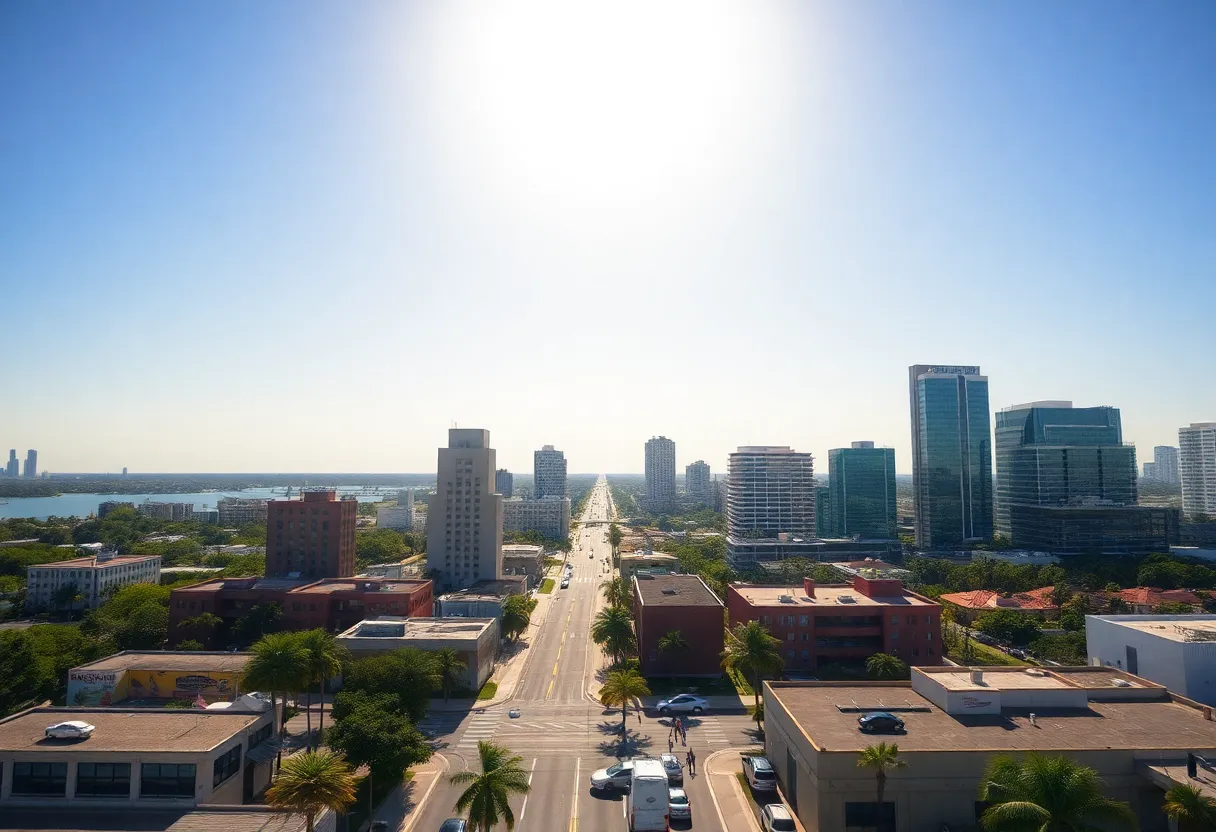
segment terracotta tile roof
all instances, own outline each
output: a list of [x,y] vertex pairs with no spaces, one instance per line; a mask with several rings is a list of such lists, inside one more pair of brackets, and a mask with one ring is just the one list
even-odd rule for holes
[[1153,606],[1163,603],[1184,603],[1197,605],[1203,602],[1197,594],[1189,590],[1164,590],[1152,587],[1135,587],[1121,590],[1117,595],[1129,604]]
[[1053,586],[1039,588],[1023,593],[1015,593],[1008,597],[1003,597],[1000,593],[990,590],[976,590],[957,593],[943,594],[939,600],[964,608],[973,609],[1054,610],[1059,608],[1052,600]]

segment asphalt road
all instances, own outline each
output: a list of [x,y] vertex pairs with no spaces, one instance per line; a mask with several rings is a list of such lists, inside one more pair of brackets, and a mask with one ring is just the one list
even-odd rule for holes
[[[576,832],[580,830],[627,830],[623,796],[593,793],[589,787],[589,774],[620,759],[667,751],[668,721],[629,714],[629,744],[621,746],[620,711],[608,711],[586,695],[588,681],[599,665],[600,649],[590,641],[589,632],[601,583],[609,577],[612,550],[606,539],[611,508],[606,480],[601,477],[588,501],[569,559],[575,569],[568,589],[557,589],[544,624],[531,648],[525,671],[511,702],[467,714],[436,714],[423,723],[438,737],[440,749],[452,772],[478,768],[477,741],[492,740],[520,755],[531,777],[531,793],[512,800],[517,832]],[[734,745],[742,747],[753,745],[747,716],[706,716],[694,721],[688,737],[700,764],[714,751]],[[456,816],[453,808],[461,790],[442,779],[420,810],[410,832],[434,832],[445,818]],[[685,785],[692,807],[694,829],[722,830],[705,778],[685,775]],[[507,713],[517,708],[521,715],[513,720]],[[676,744],[681,760],[687,749]]]

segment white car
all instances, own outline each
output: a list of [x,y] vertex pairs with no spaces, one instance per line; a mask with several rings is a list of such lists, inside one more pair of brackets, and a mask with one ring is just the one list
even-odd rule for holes
[[689,694],[682,694],[659,702],[657,708],[660,714],[684,713],[699,714],[709,709],[709,703],[707,699]]
[[667,753],[660,754],[660,760],[671,784],[678,785],[682,784],[683,780],[683,770],[678,758],[675,754]]
[[45,737],[60,739],[82,739],[87,738],[95,731],[95,726],[82,721],[68,721],[48,726],[45,730]]
[[633,765],[632,761],[625,761],[594,772],[590,775],[590,785],[592,789],[600,791],[618,790],[623,791],[628,789],[631,781]]
[[688,797],[685,791],[681,788],[673,787],[669,789],[669,817],[673,820],[686,820],[691,821],[691,809]]
[[761,814],[761,826],[764,832],[795,832],[796,828],[793,818],[788,809],[783,804],[770,804],[763,807]]
[[756,791],[766,791],[773,792],[777,791],[777,782],[776,775],[769,760],[763,756],[743,755],[742,764],[744,774],[749,786]]
[[566,577],[561,580],[560,587],[561,589],[565,589],[569,587],[570,583],[570,578]]

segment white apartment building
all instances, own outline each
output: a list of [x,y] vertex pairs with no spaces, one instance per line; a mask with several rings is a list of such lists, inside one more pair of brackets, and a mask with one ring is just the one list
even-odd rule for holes
[[396,507],[382,507],[377,509],[377,527],[403,531],[411,531],[414,527],[414,494],[413,489],[403,489],[398,492],[398,503]]
[[653,512],[671,511],[674,507],[676,494],[675,481],[675,470],[676,462],[674,441],[662,436],[650,438],[645,445],[646,508]]
[[268,500],[262,499],[228,498],[222,498],[217,501],[218,521],[222,527],[237,527],[250,523],[265,523],[267,519],[267,510]]
[[427,566],[436,574],[436,584],[445,589],[468,587],[479,581],[494,581],[502,574],[503,498],[494,491],[496,479],[496,452],[490,445],[490,435],[488,430],[454,428],[449,430],[449,446],[438,450],[437,491],[429,497],[427,529]]
[[172,521],[188,521],[193,519],[194,511],[193,503],[166,502],[146,501],[136,506],[136,511],[141,515],[157,519]]
[[1165,483],[1177,485],[1180,481],[1179,472],[1179,449],[1171,446],[1154,446],[1154,452],[1153,473],[1156,480]]
[[121,586],[136,583],[159,583],[162,561],[160,555],[118,556],[103,549],[101,544],[83,544],[78,550],[89,552],[88,556],[52,563],[31,566],[27,568],[27,585],[26,608],[28,612],[67,608],[55,602],[55,593],[66,586],[75,586],[81,599],[71,605],[72,609],[94,609],[105,599],[108,593]]
[[1179,470],[1183,501],[1183,513],[1190,518],[1199,514],[1216,515],[1216,422],[1201,422],[1179,429]]
[[542,499],[532,499],[514,498],[503,500],[503,532],[520,532],[535,531],[548,538],[562,540],[569,536],[571,512],[571,500],[567,497],[549,497]]
[[686,466],[686,490],[689,497],[702,503],[713,505],[713,493],[710,466],[702,460],[698,460]]
[[769,539],[788,534],[815,537],[815,484],[812,454],[795,452],[790,446],[743,446],[730,455],[728,465],[727,523],[729,538],[752,539]]
[[551,445],[544,445],[541,450],[534,451],[534,478],[533,495],[537,500],[549,497],[567,497],[567,462],[562,451],[556,449]]

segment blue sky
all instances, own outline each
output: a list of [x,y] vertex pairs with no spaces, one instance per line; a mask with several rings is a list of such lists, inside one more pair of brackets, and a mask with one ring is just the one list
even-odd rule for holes
[[718,472],[739,444],[789,444],[817,455],[860,438],[896,447],[898,470],[910,471],[906,367],[913,363],[977,363],[988,375],[994,408],[1038,398],[1116,405],[1143,461],[1187,422],[1216,419],[1211,322],[1216,290],[1216,6],[1208,2],[804,3],[571,3],[15,2],[0,6],[0,390],[0,445],[36,449],[49,470],[218,471],[428,471],[450,423],[490,428],[502,465],[527,471],[533,447],[555,443],[577,471],[640,471],[645,438],[660,433],[676,439],[679,466],[702,457]]

